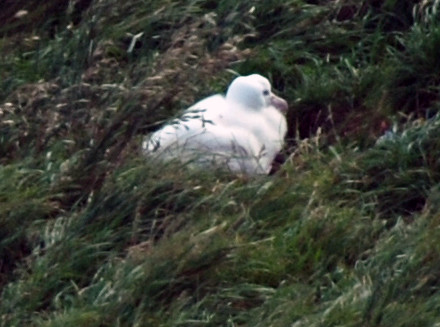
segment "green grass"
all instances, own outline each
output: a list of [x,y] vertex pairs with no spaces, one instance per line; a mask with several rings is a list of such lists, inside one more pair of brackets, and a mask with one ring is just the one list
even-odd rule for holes
[[[439,322],[439,172],[439,66],[437,58],[440,26],[436,16],[438,1],[268,1],[255,3],[231,1],[111,1],[81,1],[70,9],[62,1],[15,3],[0,15],[6,22],[0,31],[0,326],[438,326]],[[257,72],[270,78],[277,93],[289,101],[289,129],[284,164],[275,175],[246,178],[192,169],[173,163],[163,163],[141,156],[140,145],[143,137],[201,97],[224,90],[235,75]],[[19,8],[33,11],[19,20],[11,18]],[[376,142],[387,129],[395,129],[394,137]]]

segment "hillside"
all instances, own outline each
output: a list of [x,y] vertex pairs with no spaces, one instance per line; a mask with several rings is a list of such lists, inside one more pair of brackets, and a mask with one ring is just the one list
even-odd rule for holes
[[[440,163],[440,59],[440,2],[436,0],[403,1],[351,0],[279,0],[257,1],[141,0],[5,1],[0,16],[0,326],[264,326],[440,326],[440,317]],[[287,141],[279,171],[269,176],[239,177],[219,171],[196,170],[174,163],[162,163],[140,154],[142,138],[194,102],[210,94],[224,92],[234,76],[258,73],[269,78],[276,92],[289,102]]]

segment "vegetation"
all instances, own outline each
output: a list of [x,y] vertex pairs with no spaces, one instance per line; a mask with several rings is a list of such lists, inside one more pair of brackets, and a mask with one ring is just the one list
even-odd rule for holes
[[[0,51],[0,326],[414,326],[437,326],[440,322],[440,218],[440,120],[439,1],[312,0],[224,1],[172,0],[6,1],[0,17]],[[143,137],[199,98],[224,90],[235,75],[256,72],[269,77],[275,88],[290,103],[288,138],[284,162],[275,174],[248,179],[219,172],[198,171],[172,163],[165,164],[143,156],[139,150]]]

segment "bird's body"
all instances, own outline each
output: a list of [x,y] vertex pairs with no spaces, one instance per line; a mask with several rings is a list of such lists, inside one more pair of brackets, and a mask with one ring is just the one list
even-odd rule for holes
[[155,154],[166,160],[177,159],[183,162],[192,162],[205,166],[217,166],[226,168],[233,172],[251,175],[269,173],[274,157],[282,148],[287,128],[286,120],[282,112],[287,110],[287,103],[282,99],[277,97],[271,92],[268,80],[261,76],[256,74],[248,76],[236,78],[229,87],[226,96],[214,95],[198,102],[186,110],[180,118],[172,121],[151,135],[143,144],[143,148],[147,155]]

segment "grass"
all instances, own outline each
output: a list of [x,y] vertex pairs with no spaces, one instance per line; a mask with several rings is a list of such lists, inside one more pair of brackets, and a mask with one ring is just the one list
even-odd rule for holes
[[[0,114],[0,326],[424,326],[439,325],[439,217],[438,70],[437,55],[439,27],[436,17],[439,1],[268,1],[261,3],[226,1],[111,1],[80,1],[72,8],[57,0],[43,6],[33,2],[8,4],[1,29]],[[247,178],[191,169],[174,163],[161,163],[140,154],[142,138],[202,96],[224,91],[233,76],[256,72],[269,77],[278,93],[289,101],[289,129],[284,163],[275,175]],[[13,18],[18,9],[32,10],[31,14]],[[378,140],[387,130],[393,130],[391,137]],[[47,25],[39,23],[48,15]]]

